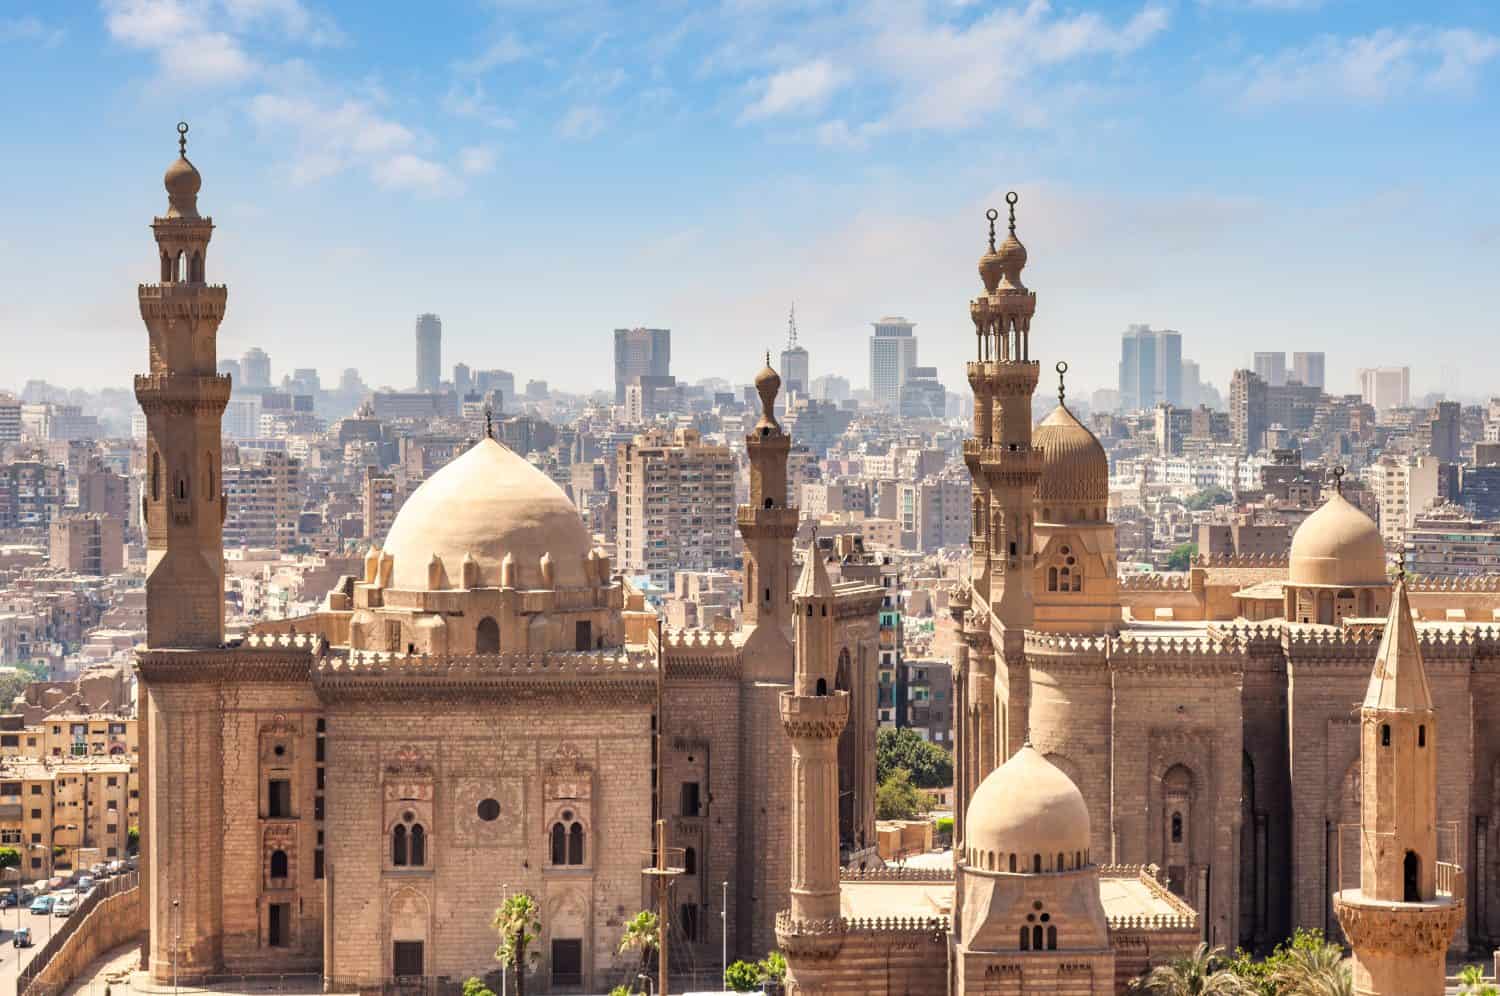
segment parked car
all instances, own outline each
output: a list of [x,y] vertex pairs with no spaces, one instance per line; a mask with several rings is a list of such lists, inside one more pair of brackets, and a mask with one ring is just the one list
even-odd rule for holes
[[80,875],[76,885],[77,892],[81,895],[86,894],[93,889],[96,882],[94,877],[90,875]]
[[79,899],[76,895],[69,894],[58,898],[53,907],[52,914],[59,917],[66,917],[71,915],[77,908]]
[[34,914],[51,915],[55,901],[54,897],[49,895],[42,895],[35,898],[29,907],[29,911]]
[[31,947],[33,943],[30,927],[20,927],[13,933],[13,946],[17,948],[26,947]]
[[54,891],[62,888],[70,882],[66,876],[55,876],[47,881],[47,890]]
[[108,873],[112,876],[124,873],[126,869],[125,862],[118,859],[108,861]]

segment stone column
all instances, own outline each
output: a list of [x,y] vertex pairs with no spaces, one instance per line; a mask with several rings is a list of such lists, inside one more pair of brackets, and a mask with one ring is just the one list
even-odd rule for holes
[[836,920],[840,915],[838,813],[838,738],[848,720],[849,695],[838,690],[828,695],[798,695],[788,692],[781,695],[781,717],[792,745],[792,805],[793,821],[791,875],[791,917],[793,921]]

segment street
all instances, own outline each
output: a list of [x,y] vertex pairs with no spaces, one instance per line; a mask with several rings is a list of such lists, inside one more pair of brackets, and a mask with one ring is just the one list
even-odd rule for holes
[[[55,918],[49,915],[33,914],[26,910],[6,909],[0,911],[0,987],[0,991],[14,992],[15,982],[19,971],[25,968],[49,937],[49,930],[58,930],[66,918]],[[34,943],[32,947],[16,949],[13,945],[13,937],[19,922],[20,926],[30,926]]]

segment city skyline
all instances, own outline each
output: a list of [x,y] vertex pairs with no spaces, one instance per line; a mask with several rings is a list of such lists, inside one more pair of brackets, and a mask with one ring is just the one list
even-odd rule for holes
[[[1208,381],[1223,389],[1252,337],[1288,348],[1305,340],[1329,355],[1332,391],[1354,391],[1357,365],[1394,363],[1431,326],[1475,346],[1495,331],[1483,295],[1500,216],[1485,197],[1484,152],[1493,150],[1497,12],[1450,4],[1418,19],[1392,5],[1265,4],[1113,5],[1083,12],[1031,6],[853,7],[812,13],[742,3],[666,23],[661,10],[547,13],[523,4],[451,7],[383,20],[349,3],[116,0],[98,6],[13,8],[0,21],[10,92],[46,91],[50,99],[13,107],[12,189],[21,190],[0,248],[8,280],[6,326],[26,330],[15,366],[53,381],[117,387],[129,356],[130,285],[152,277],[139,264],[158,190],[117,163],[159,159],[175,138],[160,123],[183,118],[224,235],[216,263],[236,273],[236,302],[220,348],[232,357],[255,345],[332,379],[355,355],[368,382],[402,385],[410,378],[410,315],[431,309],[445,316],[445,353],[479,367],[506,366],[575,392],[609,384],[608,363],[593,346],[615,326],[674,328],[679,379],[724,375],[781,343],[786,302],[797,300],[802,343],[817,357],[851,354],[880,314],[906,314],[925,329],[924,361],[955,385],[972,345],[961,277],[983,240],[982,212],[1015,186],[1023,219],[1041,234],[1037,274],[1051,289],[1044,360],[1068,359],[1080,390],[1113,382],[1113,338],[1137,320],[1184,331]],[[1439,384],[1469,392],[1500,370],[1483,354],[1456,385],[1434,370],[1414,369],[1414,396]],[[1400,230],[1402,280],[1385,280],[1368,247]],[[39,266],[37,244],[68,246],[68,266]],[[387,68],[415,31],[422,51]],[[1266,329],[1268,287],[1283,329]],[[985,127],[1010,124],[1003,146]],[[855,377],[853,363],[818,368]]]

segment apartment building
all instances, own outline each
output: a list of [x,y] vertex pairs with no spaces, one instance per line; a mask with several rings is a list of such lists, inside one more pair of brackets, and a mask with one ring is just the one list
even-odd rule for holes
[[226,463],[222,472],[227,511],[224,526],[225,547],[257,547],[285,550],[295,545],[302,503],[300,491],[300,462],[285,453],[271,450],[261,451],[241,449],[239,463]]
[[738,567],[735,540],[736,532],[735,461],[728,447],[705,444],[696,430],[683,428],[670,433],[658,430],[642,433],[618,447],[616,488],[618,496],[617,554],[621,570],[629,574],[649,576],[654,584],[669,588],[676,570],[712,570]]

